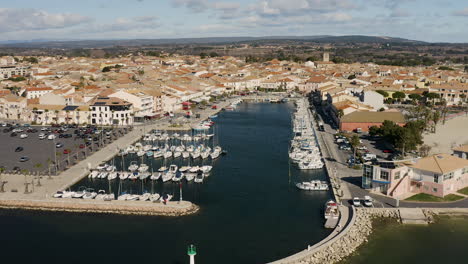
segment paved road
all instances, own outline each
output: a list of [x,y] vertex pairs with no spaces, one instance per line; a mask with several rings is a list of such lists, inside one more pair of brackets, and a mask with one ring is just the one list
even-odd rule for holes
[[[340,150],[337,144],[334,143],[334,134],[337,132],[335,124],[328,118],[320,110],[316,111],[319,113],[324,122],[325,131],[318,132],[319,134],[326,142],[332,158],[330,162],[334,172],[336,168],[337,175],[341,180],[341,184],[345,184],[347,188],[342,188],[344,192],[342,200],[349,202],[344,205],[351,205],[351,199],[354,197],[358,197],[362,198],[367,195],[371,196],[374,200],[374,207],[396,207],[397,201],[394,199],[383,195],[372,193],[365,189],[361,188],[362,180],[362,170],[355,170],[347,167],[346,161],[351,153],[350,151]],[[399,201],[399,207],[418,208],[468,208],[468,198],[457,202],[445,203],[419,203],[415,202]]]

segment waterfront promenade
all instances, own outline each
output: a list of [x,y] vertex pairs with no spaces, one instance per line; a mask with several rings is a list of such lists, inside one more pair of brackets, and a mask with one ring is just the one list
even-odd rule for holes
[[[200,112],[200,118],[185,119],[188,121],[181,126],[173,127],[168,118],[161,119],[156,121],[135,126],[133,130],[115,141],[99,150],[73,166],[62,172],[56,176],[40,176],[12,174],[1,174],[0,181],[6,182],[3,187],[4,192],[0,193],[1,208],[18,208],[22,206],[28,209],[35,207],[45,210],[48,208],[52,210],[61,210],[65,211],[75,206],[75,212],[79,207],[84,211],[89,211],[89,205],[95,211],[101,210],[107,212],[132,212],[131,205],[136,205],[144,212],[148,214],[165,214],[162,212],[169,211],[173,212],[180,211],[179,215],[198,211],[197,207],[188,202],[180,204],[175,204],[171,201],[171,206],[160,204],[148,203],[145,205],[117,201],[107,202],[91,200],[85,203],[81,202],[76,199],[58,199],[52,198],[52,195],[58,191],[66,190],[70,187],[78,182],[89,174],[90,170],[98,165],[111,159],[118,153],[120,149],[132,144],[141,139],[144,134],[152,130],[185,130],[189,131],[193,126],[217,113],[230,104],[239,98],[233,98],[220,103],[217,109],[206,109]],[[149,204],[152,209],[148,210]],[[112,206],[108,207],[111,202]]]

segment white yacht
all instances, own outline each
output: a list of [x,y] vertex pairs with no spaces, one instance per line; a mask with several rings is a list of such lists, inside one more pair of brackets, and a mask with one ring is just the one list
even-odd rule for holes
[[152,202],[156,202],[160,199],[160,195],[157,193],[153,194],[150,196],[150,201]]
[[312,181],[305,182],[301,182],[296,184],[296,187],[302,190],[315,191],[325,191],[329,189],[329,186],[327,182],[325,181],[316,180],[312,180]]
[[187,181],[188,182],[193,181],[197,174],[196,173],[192,173],[188,172],[189,173],[184,173],[184,176]]
[[150,200],[151,195],[152,196],[151,194],[146,192],[147,193],[143,193],[139,198],[140,201],[146,201]]
[[186,151],[182,152],[182,156],[185,160],[186,159],[190,157],[190,152]]
[[212,166],[206,165],[204,166],[202,166],[198,169],[203,173],[208,173],[212,170]]
[[197,173],[200,169],[200,167],[198,166],[194,166],[190,168],[189,171],[189,172],[193,173]]
[[161,178],[162,174],[161,172],[153,172],[150,178],[152,180],[159,180]]
[[139,166],[138,166],[137,162],[134,161],[133,160],[128,168],[129,171],[132,172],[136,171],[137,170]]
[[204,179],[204,175],[202,173],[198,173],[195,178],[194,181],[196,183],[203,183]]
[[173,154],[172,151],[166,151],[164,154],[164,158],[166,159],[171,158]]
[[164,172],[168,170],[169,169],[165,166],[163,166],[159,168],[158,171],[159,172]]
[[147,164],[141,164],[138,169],[139,172],[142,173],[148,171],[149,167]]
[[177,158],[181,156],[182,154],[183,153],[179,151],[175,151],[173,155],[175,159],[176,158]]
[[179,168],[179,171],[184,173],[185,172],[191,168],[190,166],[183,166]]

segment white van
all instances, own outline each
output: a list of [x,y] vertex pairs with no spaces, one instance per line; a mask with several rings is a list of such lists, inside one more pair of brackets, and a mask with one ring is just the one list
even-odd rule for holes
[[48,140],[52,140],[56,138],[57,137],[53,134],[50,134],[47,138]]

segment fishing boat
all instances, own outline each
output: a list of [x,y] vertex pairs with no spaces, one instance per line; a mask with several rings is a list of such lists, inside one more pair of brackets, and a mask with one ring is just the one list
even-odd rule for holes
[[325,207],[324,218],[327,219],[332,218],[336,219],[339,218],[339,214],[340,214],[339,210],[338,205],[335,201],[331,200],[330,200],[326,202]]
[[113,172],[116,168],[116,166],[108,166],[106,169],[107,172]]
[[296,187],[302,190],[315,191],[325,191],[329,189],[328,183],[325,181],[316,180],[312,180],[312,181],[305,182],[301,182],[296,184]]
[[96,168],[98,170],[105,170],[109,165],[105,163],[103,163],[99,164]]
[[215,150],[210,156],[212,160],[214,160],[218,158],[220,155],[222,153]]
[[211,154],[209,150],[205,150],[207,151],[203,151],[200,155],[202,159],[207,159],[210,155]]
[[195,159],[199,158],[201,153],[199,152],[201,151],[196,150],[195,151],[191,153],[192,158]]

